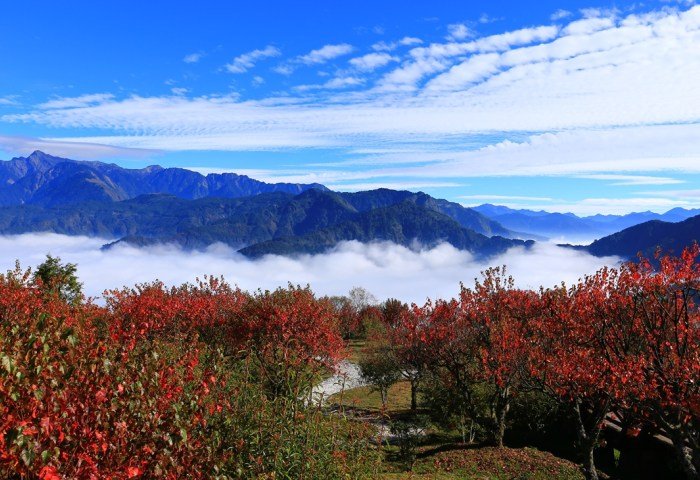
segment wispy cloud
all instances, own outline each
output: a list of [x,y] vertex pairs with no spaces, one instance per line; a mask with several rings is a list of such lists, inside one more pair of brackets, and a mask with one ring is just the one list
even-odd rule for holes
[[307,91],[325,89],[335,90],[362,85],[365,81],[363,78],[355,76],[343,76],[341,77],[336,77],[322,84],[301,85],[294,88],[298,91]]
[[353,58],[348,62],[355,68],[362,71],[373,71],[390,63],[398,61],[398,57],[385,53],[369,53],[359,57]]
[[467,186],[463,183],[455,182],[447,182],[425,181],[416,180],[412,181],[391,181],[385,182],[381,181],[373,182],[351,183],[333,183],[326,182],[325,186],[337,191],[346,192],[353,192],[371,190],[382,188],[397,190],[406,190],[415,191],[421,189],[461,187]]
[[112,100],[116,97],[110,93],[98,93],[96,94],[88,94],[75,97],[61,97],[53,99],[38,105],[38,108],[48,110],[55,109],[59,110],[88,107],[105,103]]
[[559,9],[553,13],[549,18],[553,21],[558,21],[566,18],[571,16],[572,14],[569,10]]
[[314,66],[321,65],[340,57],[346,56],[355,51],[355,47],[347,43],[340,44],[329,44],[317,49],[312,50],[306,54],[300,55],[280,64],[272,69],[277,73],[288,76],[292,74],[299,65]]
[[633,175],[596,174],[591,174],[587,175],[580,175],[579,178],[591,179],[596,180],[610,181],[612,186],[627,186],[650,185],[665,185],[685,183],[684,180],[674,178],[653,176]]
[[203,52],[194,52],[196,53],[191,53],[184,56],[183,58],[183,62],[189,64],[197,63],[203,58],[204,54]]
[[12,106],[19,105],[18,98],[20,97],[12,95],[14,96],[4,96],[0,97],[0,106]]
[[255,66],[258,61],[268,58],[277,57],[281,55],[281,52],[276,46],[269,45],[262,49],[256,49],[238,56],[233,59],[231,63],[225,65],[226,70],[231,73],[238,74],[244,73]]
[[472,37],[476,35],[474,31],[465,24],[459,23],[457,24],[451,24],[447,26],[448,34],[446,38],[449,40],[463,40]]
[[506,195],[462,195],[457,197],[460,199],[470,201],[487,201],[491,202],[496,201],[496,202],[513,201],[542,202],[550,202],[555,200],[553,198],[547,197],[520,196]]
[[341,44],[332,44],[326,45],[318,49],[313,50],[306,54],[298,57],[297,60],[301,63],[308,65],[313,65],[322,64],[339,57],[347,55],[354,51],[354,47],[346,43]]
[[71,142],[55,139],[47,139],[19,136],[0,135],[0,150],[11,155],[25,156],[36,150],[41,150],[56,156],[74,159],[87,160],[99,160],[113,158],[147,158],[157,156],[160,152],[156,150],[119,147],[103,144],[80,142]]
[[376,51],[391,51],[395,50],[399,47],[406,46],[413,46],[418,45],[424,43],[421,39],[416,37],[406,36],[397,41],[391,42],[380,41],[372,45],[372,49]]

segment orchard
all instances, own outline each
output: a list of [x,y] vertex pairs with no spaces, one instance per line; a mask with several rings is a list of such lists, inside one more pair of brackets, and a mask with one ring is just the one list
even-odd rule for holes
[[[432,300],[423,305],[406,305],[395,299],[379,304],[356,292],[352,298],[319,298],[308,288],[290,286],[272,291],[244,292],[215,277],[173,288],[156,282],[106,292],[99,306],[80,294],[74,266],[63,267],[55,258],[36,275],[18,268],[0,277],[0,477],[9,479],[252,478],[377,478],[385,474],[394,448],[375,423],[344,409],[342,401],[320,404],[312,400],[312,389],[357,350],[362,374],[380,393],[384,413],[394,385],[406,384],[407,408],[399,414],[401,422],[421,421],[420,432],[439,433],[454,446],[477,445],[488,456],[531,438],[561,439],[587,479],[599,479],[598,457],[613,423],[622,423],[621,439],[643,432],[669,447],[678,478],[700,479],[700,250],[696,244],[678,256],[663,256],[603,269],[575,284],[536,291],[519,289],[504,268],[490,268],[471,286],[463,286],[457,298]],[[396,433],[397,455],[410,452],[412,469],[423,440],[413,436],[409,445]]]

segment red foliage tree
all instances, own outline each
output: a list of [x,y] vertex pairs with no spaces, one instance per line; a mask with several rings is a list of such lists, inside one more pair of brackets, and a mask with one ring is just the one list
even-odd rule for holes
[[700,310],[698,302],[700,293],[700,247],[696,244],[686,249],[679,257],[657,255],[658,268],[654,269],[649,261],[643,260],[638,264],[625,267],[620,275],[636,286],[632,292],[626,292],[631,299],[631,310],[635,312],[634,336],[643,344],[640,378],[633,383],[642,387],[639,397],[644,411],[673,442],[679,462],[688,478],[700,479]]
[[428,354],[426,339],[426,330],[430,326],[422,309],[416,307],[409,309],[407,305],[403,304],[397,300],[388,300],[382,308],[382,317],[387,329],[388,337],[394,355],[400,366],[401,375],[410,383],[411,391],[411,410],[417,410],[417,392],[425,373]]
[[426,367],[439,381],[439,386],[449,392],[450,402],[459,419],[463,440],[466,440],[466,431],[467,421],[476,419],[478,415],[475,398],[476,394],[475,390],[481,370],[478,360],[478,342],[471,329],[466,328],[459,301],[445,301],[429,302],[423,307],[414,307],[414,315],[424,321],[426,325],[421,334],[425,339]]
[[477,358],[482,367],[477,378],[489,386],[491,414],[493,422],[492,439],[496,446],[503,446],[507,412],[509,411],[512,399],[517,393],[526,375],[530,343],[529,335],[530,323],[538,315],[539,297],[535,292],[515,289],[513,278],[505,275],[505,267],[497,267],[485,270],[482,282],[477,281],[473,290],[462,288],[460,296],[461,311],[463,316],[462,327],[473,335],[477,345]]
[[326,299],[317,300],[309,288],[290,286],[285,289],[280,288],[274,291],[257,292],[248,301],[242,313],[243,318],[242,333],[252,353],[257,360],[262,377],[274,395],[301,394],[310,388],[312,380],[325,368],[333,368],[341,357],[344,345],[338,329],[337,318],[332,304]]
[[[533,324],[534,347],[530,354],[530,373],[543,390],[570,407],[574,415],[579,451],[587,479],[598,479],[594,458],[594,450],[598,443],[605,418],[613,407],[620,385],[615,383],[616,375],[613,365],[605,359],[599,338],[600,326],[590,314],[590,295],[579,295],[579,289],[573,288],[567,292],[564,286],[543,292],[543,312],[538,321]],[[594,295],[601,295],[601,301],[605,291],[596,291]]]

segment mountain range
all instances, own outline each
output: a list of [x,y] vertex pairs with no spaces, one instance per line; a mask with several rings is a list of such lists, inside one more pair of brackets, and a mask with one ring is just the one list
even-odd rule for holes
[[152,166],[140,169],[126,169],[113,164],[79,161],[52,156],[36,150],[31,155],[0,162],[0,206],[25,205],[55,206],[88,201],[117,201],[131,199],[143,194],[166,193],[187,199],[195,199],[209,197],[235,198],[273,192],[283,192],[297,194],[312,188],[327,190],[323,185],[315,184],[308,185],[283,183],[269,184],[252,179],[244,175],[229,173],[204,175],[187,169]]
[[319,184],[269,184],[234,174],[204,175],[184,169],[152,166],[137,171],[99,162],[84,162],[54,157],[38,151],[25,158],[16,158],[0,164],[0,197],[4,206],[0,207],[0,233],[11,234],[39,231],[117,238],[116,242],[138,245],[169,243],[188,248],[202,248],[218,241],[239,249],[246,255],[313,253],[325,250],[344,240],[373,241],[388,241],[407,246],[418,244],[429,246],[445,241],[481,256],[495,254],[517,245],[527,246],[532,243],[513,238],[515,234],[479,213],[458,204],[419,193],[382,189],[353,193],[332,192]]
[[216,243],[224,243],[251,257],[273,254],[321,253],[344,241],[388,241],[407,246],[432,246],[443,241],[481,257],[494,255],[516,246],[529,247],[536,240],[547,238],[599,238],[591,244],[579,248],[598,256],[611,255],[632,258],[639,252],[649,255],[657,246],[676,251],[700,237],[700,210],[673,209],[663,214],[649,212],[581,217],[568,213],[522,210],[487,204],[472,208],[417,192],[382,189],[350,193],[335,192],[319,184],[267,183],[231,173],[205,175],[186,169],[154,166],[138,169],[128,169],[112,164],[64,159],[37,151],[28,156],[0,162],[0,235],[46,231],[72,235],[84,235],[115,239],[104,248],[122,244],[142,246],[166,243],[189,249],[200,249]]
[[678,222],[700,214],[700,209],[692,209],[674,208],[661,215],[650,211],[633,213],[625,215],[597,215],[581,217],[577,216],[572,213],[555,213],[522,209],[513,209],[503,206],[485,204],[472,208],[478,212],[512,231],[524,232],[520,234],[532,238],[540,237],[551,238],[565,238],[569,241],[589,240],[602,237],[651,220],[658,220],[668,222]]

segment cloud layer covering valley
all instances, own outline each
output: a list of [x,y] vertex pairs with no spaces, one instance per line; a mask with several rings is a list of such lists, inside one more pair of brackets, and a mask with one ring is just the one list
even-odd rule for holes
[[354,286],[363,286],[380,299],[392,297],[411,302],[423,302],[426,298],[451,297],[458,293],[460,281],[470,286],[483,269],[490,265],[506,265],[520,287],[537,288],[541,285],[548,287],[564,281],[570,283],[602,266],[616,264],[618,258],[600,258],[548,244],[539,244],[530,250],[515,248],[486,263],[478,262],[468,253],[443,244],[431,249],[413,250],[387,243],[364,244],[348,241],[327,254],[302,256],[298,258],[268,256],[258,260],[250,260],[221,245],[214,246],[203,252],[186,252],[171,246],[144,248],[121,246],[108,251],[100,251],[105,239],[59,235],[47,233],[0,237],[0,272],[14,267],[15,258],[20,260],[22,267],[33,267],[42,262],[48,252],[64,261],[78,264],[78,273],[87,295],[99,296],[104,290],[159,279],[169,285],[176,285],[207,274],[224,276],[227,281],[246,290],[271,289],[288,283],[309,284],[319,294],[345,294]]

